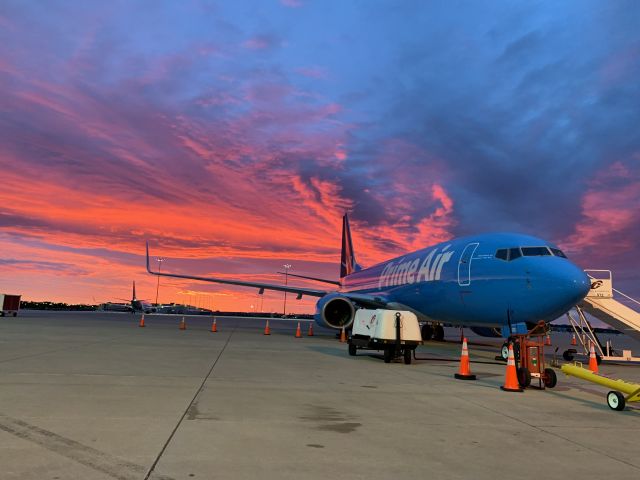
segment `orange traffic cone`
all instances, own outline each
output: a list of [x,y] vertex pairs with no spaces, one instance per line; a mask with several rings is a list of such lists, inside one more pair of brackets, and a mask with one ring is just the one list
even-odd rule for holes
[[570,343],[572,346],[576,346],[577,344],[575,333],[573,333],[572,338]]
[[302,338],[300,322],[298,322],[296,332],[295,334],[295,338]]
[[470,380],[476,380],[476,375],[471,374],[469,357],[467,343],[467,339],[463,337],[462,346],[462,350],[460,360],[460,365],[459,372],[454,375],[455,379]]
[[310,336],[314,336],[313,327],[313,323],[310,322],[309,325],[308,334],[306,335]]
[[523,391],[518,382],[517,374],[513,349],[513,345],[509,343],[509,348],[507,364],[505,377],[505,381],[504,385],[500,387],[503,391],[517,392],[521,392]]
[[211,332],[214,333],[216,333],[218,331],[217,326],[217,320],[214,316],[211,328]]
[[186,318],[182,317],[179,327],[180,330],[186,330],[186,326],[185,319]]
[[595,351],[594,345],[591,341],[590,346],[589,368],[590,372],[591,370],[594,374],[599,372]]
[[139,325],[139,327],[145,327],[144,314],[142,314]]
[[340,343],[346,343],[346,333],[344,327],[343,327],[341,331],[340,338]]
[[266,323],[264,331],[264,335],[268,335],[272,334],[270,332],[269,320],[266,320]]
[[550,346],[552,345],[551,338],[549,334],[548,333],[545,339],[545,344],[546,346]]

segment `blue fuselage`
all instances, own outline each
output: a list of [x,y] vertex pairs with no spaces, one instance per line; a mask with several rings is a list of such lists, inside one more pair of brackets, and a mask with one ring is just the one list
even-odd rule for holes
[[[539,238],[524,235],[501,233],[462,238],[432,246],[351,274],[342,279],[341,293],[360,293],[374,296],[388,303],[393,308],[404,308],[412,310],[425,319],[459,325],[502,326],[508,323],[550,321],[562,315],[584,298],[591,285],[584,271],[567,259],[555,246]],[[511,256],[503,252],[512,251]]]

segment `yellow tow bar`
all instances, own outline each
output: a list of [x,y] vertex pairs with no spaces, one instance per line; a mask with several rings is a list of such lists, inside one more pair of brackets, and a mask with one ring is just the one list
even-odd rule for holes
[[598,384],[612,389],[607,395],[607,404],[611,409],[620,411],[624,409],[626,402],[636,402],[640,401],[640,384],[631,383],[623,380],[617,380],[602,376],[582,367],[580,363],[566,364],[560,368],[567,375],[576,377],[592,383]]

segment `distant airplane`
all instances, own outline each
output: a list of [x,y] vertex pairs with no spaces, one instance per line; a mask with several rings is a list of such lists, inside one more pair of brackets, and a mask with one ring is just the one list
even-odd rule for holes
[[302,277],[338,285],[339,289],[321,290],[300,287],[166,273],[153,272],[150,268],[148,242],[146,253],[147,271],[155,275],[258,288],[261,294],[267,289],[317,297],[315,320],[321,326],[337,329],[350,329],[357,308],[405,310],[413,311],[424,324],[422,329],[423,339],[442,339],[445,333],[442,324],[469,327],[478,334],[486,336],[508,336],[521,326],[531,326],[541,320],[549,322],[563,315],[585,297],[590,288],[590,280],[583,270],[571,262],[557,246],[536,237],[510,233],[492,233],[455,239],[437,244],[378,264],[363,270],[355,260],[348,218],[346,214],[343,218],[340,282],[312,277]]
[[[135,281],[133,281],[132,292],[132,297],[128,304],[122,304],[110,303],[104,304],[106,310],[127,311],[134,313],[140,312],[145,313],[154,313],[158,309],[154,305],[149,302],[144,300],[140,300],[136,298],[136,292]],[[125,299],[118,299],[121,300],[127,300]]]

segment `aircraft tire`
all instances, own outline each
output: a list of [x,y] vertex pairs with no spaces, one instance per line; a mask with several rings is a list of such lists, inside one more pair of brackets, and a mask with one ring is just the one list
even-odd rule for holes
[[412,350],[410,349],[405,349],[403,353],[404,359],[404,363],[408,365],[411,364],[412,358]]
[[351,344],[349,344],[348,347],[348,352],[350,356],[356,356],[357,348],[355,345]]
[[421,336],[423,341],[428,341],[429,339],[430,341],[433,336],[433,328],[432,326],[428,324],[424,324],[421,329]]
[[504,342],[501,348],[500,355],[503,360],[506,361],[508,360],[509,347],[509,343],[508,342]]
[[616,391],[610,391],[607,395],[607,403],[610,408],[617,411],[622,411],[625,407],[625,398],[620,392]]
[[563,359],[566,361],[571,361],[574,359],[574,355],[568,350],[567,350],[563,352]]
[[436,325],[434,329],[433,339],[436,341],[443,341],[444,339],[444,328],[440,325]]

